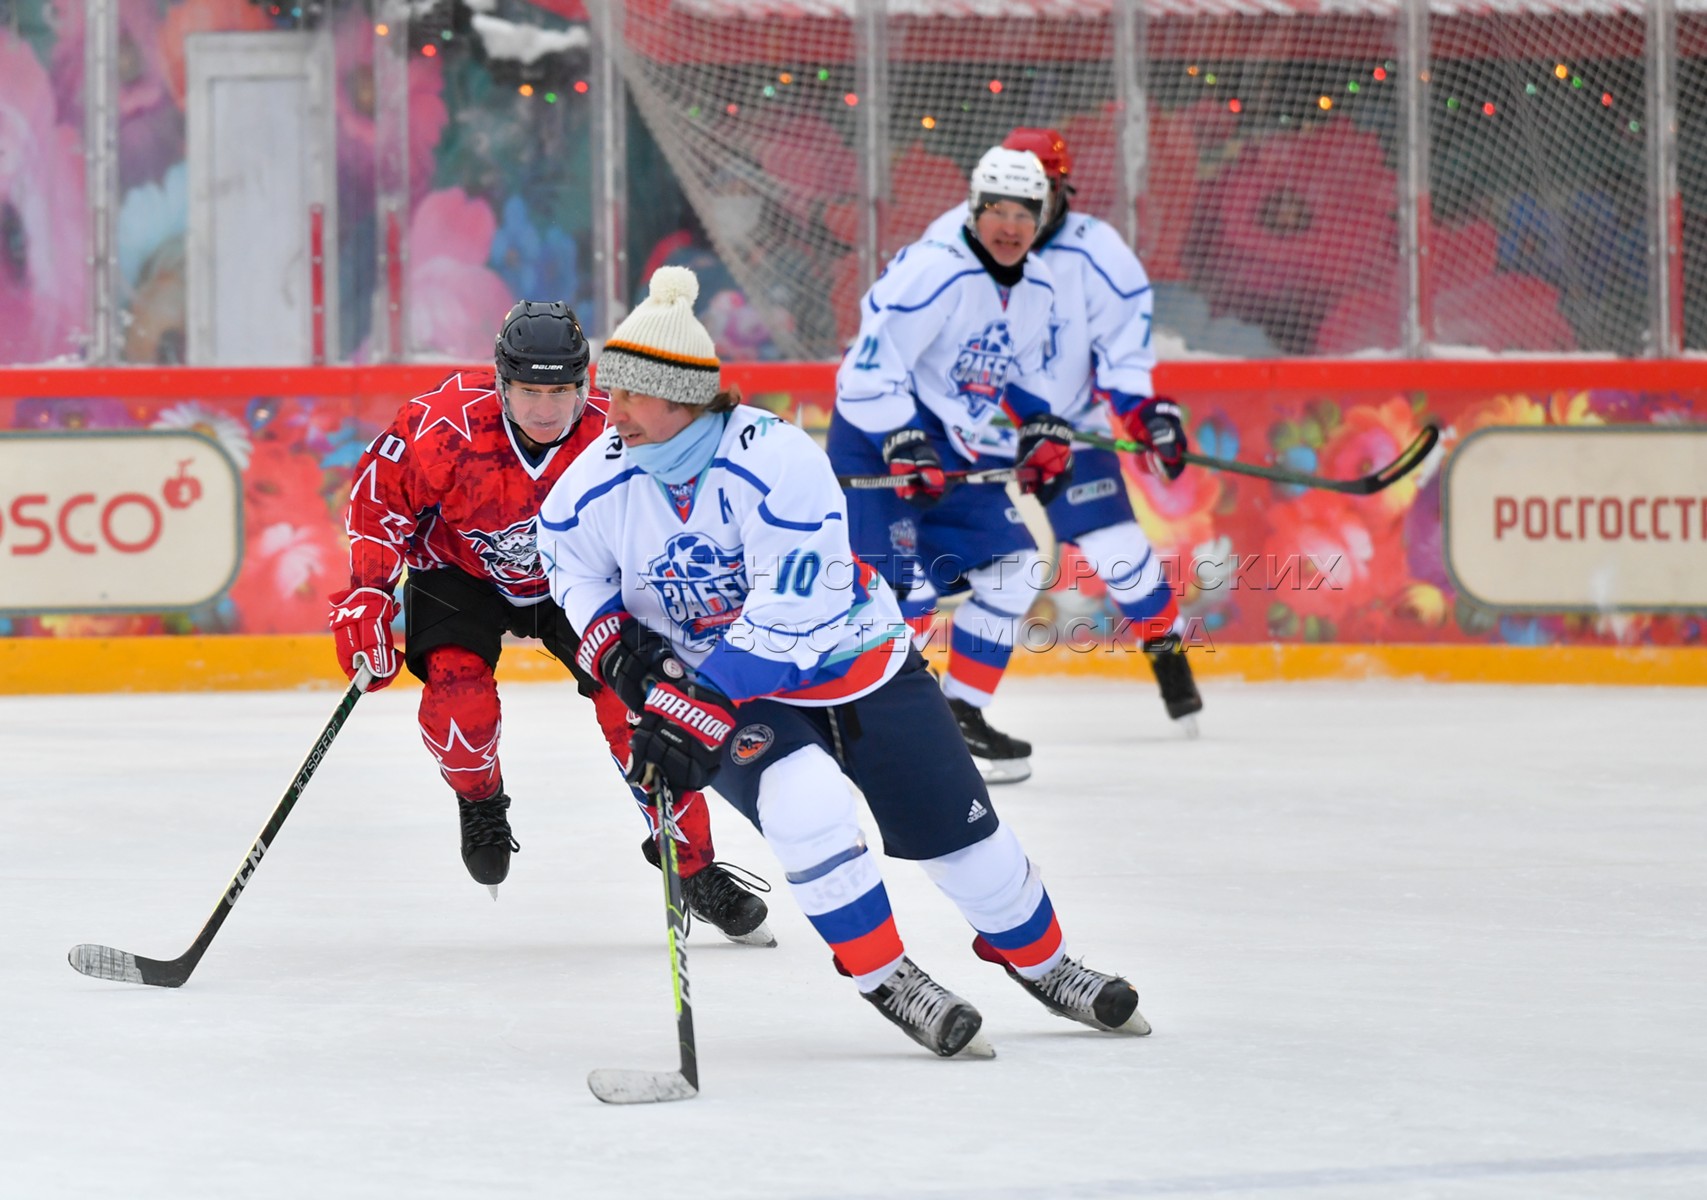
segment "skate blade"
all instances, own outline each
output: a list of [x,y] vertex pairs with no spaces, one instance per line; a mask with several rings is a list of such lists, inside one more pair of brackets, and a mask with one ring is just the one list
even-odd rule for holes
[[1152,1032],[1152,1028],[1141,1012],[1135,1009],[1131,1017],[1122,1025],[1116,1028],[1110,1032],[1134,1036],[1147,1036]]
[[1032,773],[1029,758],[1022,758],[994,760],[975,758],[974,761],[986,785],[1001,785],[1021,782],[1029,778]]
[[1188,714],[1177,719],[1175,724],[1183,733],[1187,740],[1196,740],[1201,736],[1196,714]]
[[746,934],[736,935],[725,932],[723,934],[731,943],[768,948],[773,948],[777,946],[777,941],[767,922],[762,922],[759,926]]
[[958,1059],[992,1059],[996,1057],[996,1050],[980,1030],[958,1053],[951,1057]]
[[499,897],[499,890],[498,885],[485,885],[495,903]]

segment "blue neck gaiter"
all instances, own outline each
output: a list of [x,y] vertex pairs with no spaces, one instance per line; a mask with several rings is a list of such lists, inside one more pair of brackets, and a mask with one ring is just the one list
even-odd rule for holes
[[626,447],[628,460],[651,476],[667,484],[682,484],[698,475],[712,462],[727,423],[727,414],[707,413],[701,415],[667,441]]

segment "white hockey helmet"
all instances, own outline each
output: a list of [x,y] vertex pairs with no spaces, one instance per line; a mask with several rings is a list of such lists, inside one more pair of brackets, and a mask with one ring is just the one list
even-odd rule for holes
[[969,207],[968,224],[974,226],[979,214],[989,205],[1006,199],[1018,202],[1032,212],[1040,222],[1049,198],[1050,186],[1047,174],[1040,159],[1032,151],[1008,149],[997,145],[986,152],[971,173],[969,184]]

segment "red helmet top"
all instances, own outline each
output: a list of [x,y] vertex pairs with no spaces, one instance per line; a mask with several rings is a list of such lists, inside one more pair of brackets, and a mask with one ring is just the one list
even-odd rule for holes
[[1063,137],[1056,130],[1034,127],[1020,127],[1014,129],[1002,143],[1003,148],[1033,152],[1039,159],[1054,186],[1071,174],[1071,156]]

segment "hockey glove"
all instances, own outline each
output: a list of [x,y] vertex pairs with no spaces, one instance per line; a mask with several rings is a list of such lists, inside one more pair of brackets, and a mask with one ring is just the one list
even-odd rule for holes
[[398,671],[398,660],[391,625],[399,610],[398,604],[390,594],[373,587],[359,587],[332,594],[330,622],[341,667],[347,678],[353,679],[357,670],[357,657],[364,658],[374,677],[365,690],[372,693],[388,686]]
[[889,433],[882,445],[882,456],[893,476],[917,476],[919,481],[896,488],[897,496],[922,508],[930,508],[942,500],[949,486],[945,476],[940,456],[923,430],[911,427],[905,427]]
[[626,611],[619,610],[595,620],[582,637],[576,657],[576,666],[596,682],[611,689],[632,714],[644,711],[648,692],[654,684],[679,682],[686,677],[686,670],[663,637],[648,629]]
[[1186,466],[1183,456],[1189,447],[1182,421],[1182,413],[1177,403],[1165,397],[1155,397],[1146,400],[1123,418],[1133,438],[1148,447],[1141,460],[1151,473],[1171,481],[1178,478]]
[[630,740],[632,759],[626,780],[650,791],[660,776],[676,796],[704,789],[718,771],[722,746],[733,730],[733,702],[719,691],[697,682],[659,683],[648,694],[640,721]]
[[1041,504],[1048,505],[1071,483],[1073,469],[1071,443],[1073,434],[1070,424],[1058,416],[1045,412],[1032,417],[1019,427],[1016,466],[1021,490],[1036,497]]

